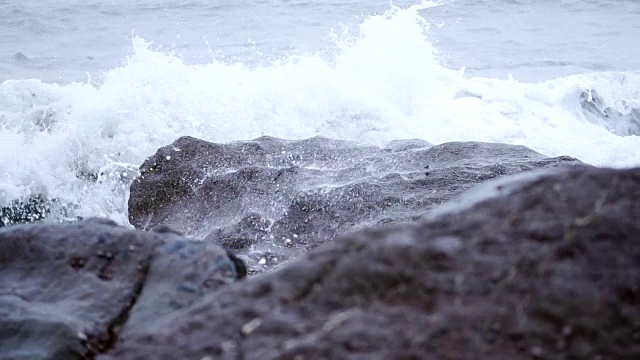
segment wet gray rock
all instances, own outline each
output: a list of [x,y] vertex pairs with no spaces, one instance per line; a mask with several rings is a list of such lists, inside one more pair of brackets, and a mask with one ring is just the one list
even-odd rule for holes
[[631,136],[633,135],[640,136],[640,107],[633,107],[633,100],[627,103],[623,102],[626,108],[622,111],[607,105],[602,97],[593,89],[583,91],[580,95],[580,105],[587,120],[594,124],[602,127],[617,135],[624,136]]
[[41,194],[35,194],[22,199],[14,199],[0,207],[0,228],[13,225],[33,223],[72,222],[82,219],[74,214],[77,205],[56,198],[50,199]]
[[36,195],[22,201],[16,199],[11,201],[7,204],[0,207],[0,228],[6,226],[17,224],[22,224],[40,221],[46,217],[51,211],[51,202],[42,195]]
[[207,242],[216,242],[226,248],[233,250],[242,250],[257,244],[259,240],[266,239],[269,235],[272,223],[258,214],[254,213],[249,213],[238,222],[229,226],[220,228],[209,234],[204,240]]
[[[458,199],[434,210],[418,222],[361,231],[339,238],[278,269],[228,286],[168,316],[148,318],[146,323],[127,333],[103,359],[534,359],[640,359],[640,179],[640,169],[616,170],[578,166],[507,177],[480,185]],[[433,153],[429,159],[435,169],[442,169]],[[453,158],[440,162],[450,164]]]
[[[67,199],[55,197],[51,198],[42,193],[34,193],[18,198],[11,198],[0,190],[0,228],[12,225],[34,223],[68,223],[82,220],[82,217],[77,214],[78,204]],[[137,168],[133,165],[121,163],[113,163],[102,168],[97,172],[93,172],[86,169],[78,170],[76,174],[77,179],[84,183],[83,186],[93,186],[97,184],[108,185],[115,197],[124,195],[134,178],[138,176]]]
[[365,146],[350,142],[320,138],[292,141],[263,137],[250,141],[216,144],[189,137],[182,137],[170,145],[161,148],[141,166],[141,176],[132,183],[129,204],[129,220],[136,228],[148,229],[160,224],[169,225],[192,237],[214,242],[245,254],[254,272],[269,268],[287,259],[298,257],[306,251],[346,233],[371,226],[414,221],[424,215],[430,208],[453,198],[473,185],[498,177],[534,169],[572,166],[581,162],[568,157],[549,158],[522,146],[473,142],[447,143],[435,146],[421,140],[395,141],[384,147]]
[[236,257],[214,244],[192,242],[172,232],[141,232],[119,227],[109,220],[92,219],[68,225],[18,225],[0,229],[0,359],[87,359],[107,351],[115,345],[125,324],[130,328],[143,324],[151,318],[167,316],[176,310],[190,306],[206,294],[241,277],[246,270]]

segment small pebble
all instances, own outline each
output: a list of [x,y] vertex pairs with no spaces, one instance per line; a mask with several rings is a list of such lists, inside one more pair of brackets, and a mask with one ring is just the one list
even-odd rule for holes
[[241,330],[244,335],[248,335],[251,333],[260,326],[262,322],[260,318],[256,318],[251,321],[243,325]]

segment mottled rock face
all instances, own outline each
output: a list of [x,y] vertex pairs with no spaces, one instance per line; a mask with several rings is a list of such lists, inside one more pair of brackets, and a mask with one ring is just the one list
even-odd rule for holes
[[640,357],[640,180],[640,169],[612,170],[581,166],[503,179],[484,184],[414,223],[357,232],[335,240],[278,269],[226,287],[167,317],[158,317],[124,336],[104,359],[206,359],[487,359],[635,359]]
[[169,315],[175,311],[189,306],[206,294],[242,276],[243,265],[223,249],[212,244],[193,242],[173,233],[151,232],[146,233],[122,228],[107,220],[93,219],[70,225],[29,225],[8,227],[0,231],[0,359],[74,359],[91,358],[114,347],[126,323],[128,329],[135,329],[151,319]]
[[141,166],[142,176],[132,183],[129,204],[129,218],[134,227],[148,229],[160,224],[170,225],[190,236],[213,242],[250,256],[249,262],[253,271],[261,271],[289,258],[294,258],[308,250],[346,233],[368,227],[416,220],[434,206],[453,198],[473,185],[497,177],[533,169],[575,165],[581,162],[568,157],[548,158],[522,146],[471,142],[434,145],[418,140],[395,141],[384,147],[363,146],[351,142],[317,138],[298,141],[289,141],[265,137],[251,141],[226,144],[215,144],[184,136],[168,146],[162,148]]

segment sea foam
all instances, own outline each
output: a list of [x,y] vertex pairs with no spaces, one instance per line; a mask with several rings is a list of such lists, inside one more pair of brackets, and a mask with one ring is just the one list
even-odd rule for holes
[[[260,66],[232,63],[213,58],[207,64],[189,65],[174,55],[151,50],[149,41],[133,37],[131,54],[122,66],[108,71],[98,80],[63,85],[22,79],[4,81],[0,86],[0,205],[35,194],[42,194],[67,206],[67,215],[109,217],[122,224],[128,224],[126,210],[129,184],[140,164],[157,149],[184,135],[220,142],[249,139],[264,135],[293,139],[299,139],[318,135],[379,145],[395,139],[420,138],[436,144],[451,141],[485,141],[525,145],[548,156],[569,155],[596,166],[627,167],[640,165],[640,136],[632,132],[621,135],[618,126],[633,128],[634,112],[640,109],[640,73],[592,73],[570,76],[540,83],[526,83],[511,79],[468,78],[462,69],[447,69],[439,64],[437,53],[429,39],[429,24],[420,14],[434,3],[425,3],[405,9],[394,7],[382,15],[368,17],[355,27],[334,36],[335,44],[331,56],[316,54],[291,56]],[[612,111],[629,124],[609,125]],[[597,94],[597,107],[585,107],[593,94]]]

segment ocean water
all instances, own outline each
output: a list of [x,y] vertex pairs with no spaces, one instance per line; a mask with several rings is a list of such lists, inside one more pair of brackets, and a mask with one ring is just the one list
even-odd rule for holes
[[228,1],[110,0],[62,0],[58,1],[0,0],[0,205],[41,193],[66,209],[55,217],[104,216],[128,225],[126,210],[129,184],[143,160],[183,134],[218,142],[245,140],[264,135],[295,139],[319,135],[380,145],[395,139],[420,138],[433,143],[471,140],[521,144],[549,156],[569,155],[596,166],[640,167],[640,1],[628,0],[491,0],[450,0],[439,3],[411,1],[331,0],[316,2],[297,0]]

